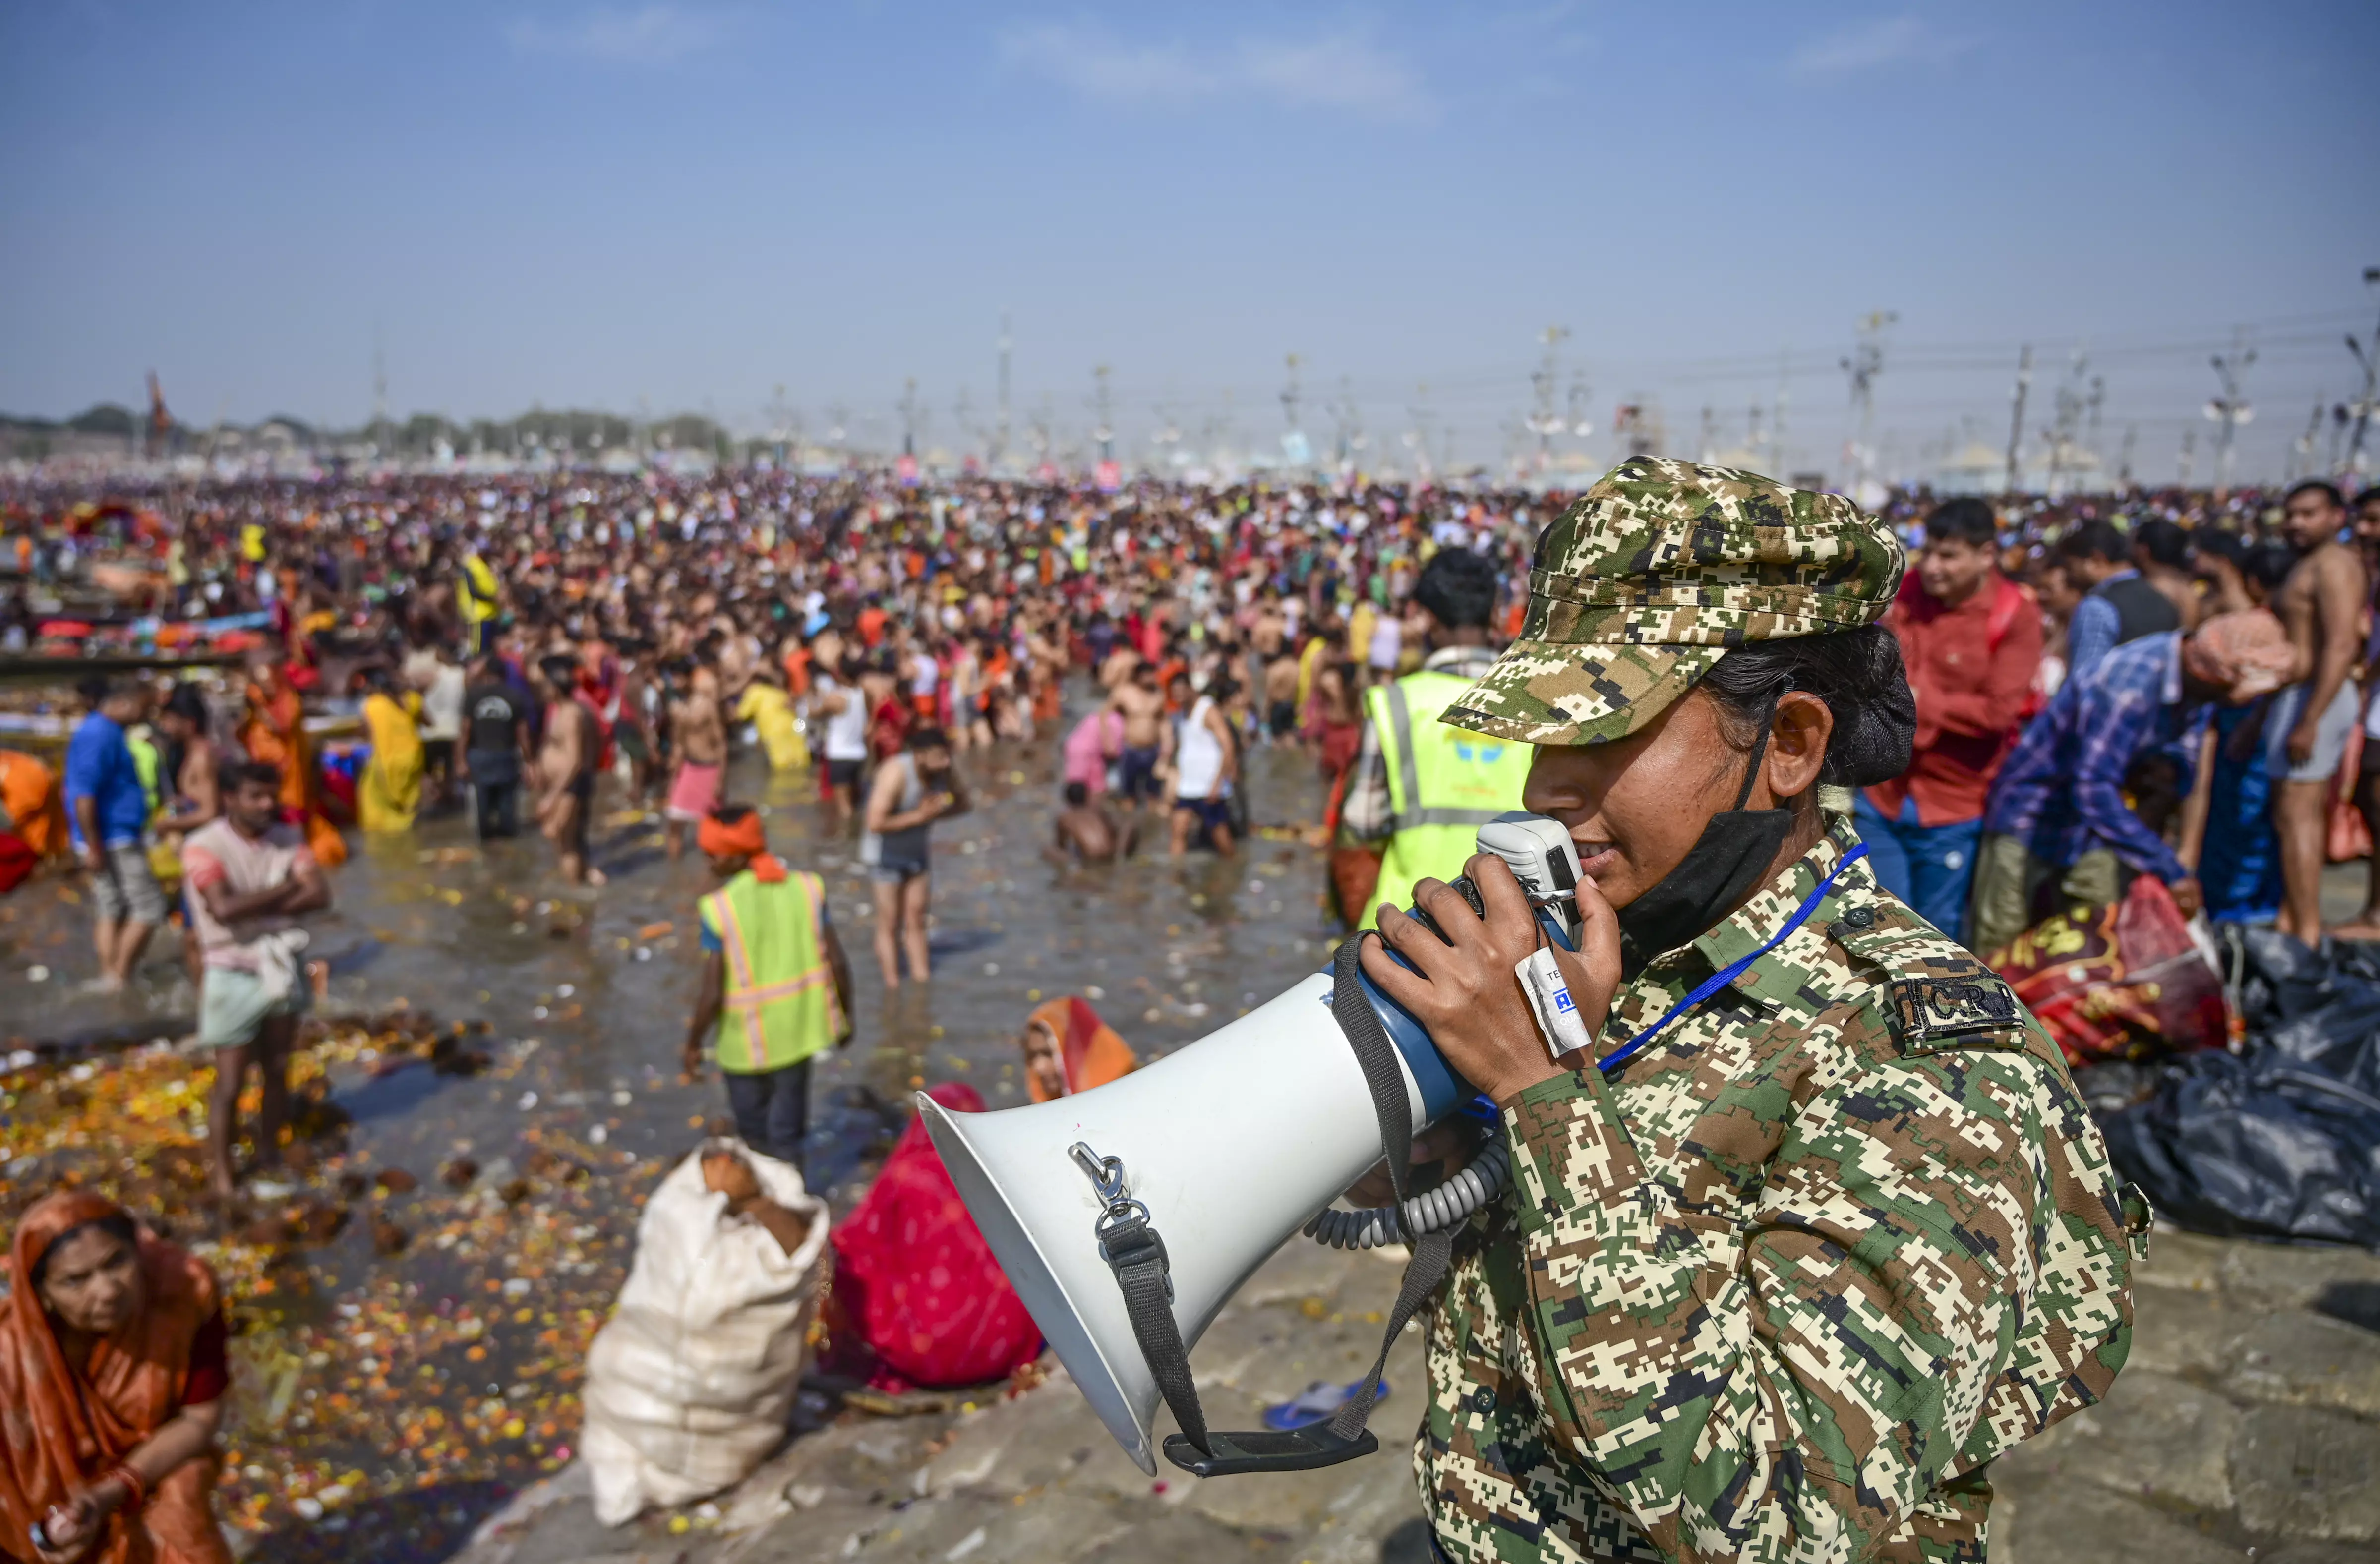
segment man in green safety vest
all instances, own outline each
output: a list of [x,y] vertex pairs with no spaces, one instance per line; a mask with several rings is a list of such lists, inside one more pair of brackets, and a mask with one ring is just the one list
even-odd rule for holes
[[1439,715],[1496,661],[1488,636],[1498,595],[1498,573],[1484,558],[1461,548],[1446,548],[1431,556],[1413,590],[1430,650],[1419,671],[1366,691],[1366,721],[1341,813],[1342,828],[1359,841],[1385,845],[1377,886],[1355,922],[1358,928],[1375,927],[1381,904],[1406,905],[1415,882],[1425,878],[1455,879],[1475,850],[1477,826],[1519,806],[1531,761],[1531,747],[1447,726]]
[[813,1055],[851,1039],[851,975],[847,957],[827,918],[822,879],[813,873],[793,872],[768,852],[761,818],[747,805],[722,805],[702,819],[698,843],[723,886],[699,901],[703,965],[682,1057],[688,1079],[699,1076],[704,1041],[717,1029],[716,1055],[740,1137],[749,1147],[804,1170],[810,1063]]

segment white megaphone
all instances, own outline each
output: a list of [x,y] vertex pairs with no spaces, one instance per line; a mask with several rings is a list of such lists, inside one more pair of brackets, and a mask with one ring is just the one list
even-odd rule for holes
[[[1382,1121],[1365,1071],[1333,1013],[1334,973],[1327,968],[1211,1036],[1101,1087],[1020,1109],[953,1114],[920,1093],[916,1104],[956,1188],[1016,1291],[1104,1425],[1146,1473],[1156,1473],[1151,1425],[1160,1392],[1098,1231],[1122,1192],[1160,1235],[1173,1323],[1185,1352],[1262,1262],[1382,1158]],[[1574,949],[1578,856],[1565,827],[1546,818],[1513,811],[1480,827],[1478,847],[1503,857],[1562,943]],[[1475,1094],[1441,1060],[1421,1025],[1366,979],[1362,986],[1394,1048],[1415,1132],[1451,1115]],[[1340,1230],[1342,1246],[1394,1240],[1395,1226],[1377,1223],[1357,1240]],[[1253,1460],[1231,1470],[1268,1469]]]

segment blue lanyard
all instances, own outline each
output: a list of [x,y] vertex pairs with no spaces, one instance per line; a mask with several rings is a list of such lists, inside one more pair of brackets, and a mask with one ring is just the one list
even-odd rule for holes
[[1694,988],[1686,998],[1606,1058],[1597,1061],[1597,1068],[1608,1074],[1633,1057],[1673,1022],[1694,1009],[1728,984],[1803,926],[1831,890],[1840,875],[1868,854],[1867,844],[1862,843],[1847,852],[1836,867],[1802,903],[1792,915],[1776,934],[1752,952],[1717,973]]

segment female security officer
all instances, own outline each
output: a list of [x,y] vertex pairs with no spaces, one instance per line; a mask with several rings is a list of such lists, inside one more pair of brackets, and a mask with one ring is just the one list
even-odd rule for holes
[[1452,942],[1389,910],[1380,935],[1416,972],[1366,946],[1365,971],[1426,1024],[1448,1061],[1497,1102],[1514,1162],[1514,1193],[1466,1230],[1427,1340],[1432,1400],[1416,1443],[1416,1472],[1442,1556],[1454,1559],[1982,1559],[1992,1456],[2105,1395],[2129,1348],[2131,1249],[2146,1212],[2122,1193],[2056,1048],[1987,968],[1876,887],[1847,818],[1821,812],[1819,786],[1878,782],[1906,766],[1914,710],[1883,615],[1905,565],[1894,537],[1848,502],[1733,470],[1638,457],[1608,474],[1539,540],[1524,635],[1442,720],[1537,748],[1525,803],[1569,826],[1585,870],[1582,952],[1560,964],[1596,1038],[1589,1053],[1551,1054],[1514,974],[1540,941],[1521,891],[1499,858],[1472,857],[1485,921],[1435,879],[1415,892]]

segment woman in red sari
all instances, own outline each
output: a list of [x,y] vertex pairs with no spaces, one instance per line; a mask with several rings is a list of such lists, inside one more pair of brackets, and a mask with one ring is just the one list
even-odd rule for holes
[[[828,1318],[832,1340],[829,1365],[895,1395],[915,1387],[958,1387],[1002,1378],[1039,1355],[1041,1334],[997,1264],[917,1119],[911,1121],[854,1215],[832,1232],[837,1265]],[[929,1089],[929,1097],[955,1112],[982,1111],[985,1103],[971,1087],[950,1082]]]
[[94,1192],[63,1192],[42,1198],[23,1215],[13,1239],[13,1291],[0,1313],[0,1549],[30,1564],[229,1564],[230,1554],[210,1508],[218,1467],[213,1447],[228,1382],[225,1325],[215,1279],[206,1267],[180,1248],[140,1230],[119,1206]]

